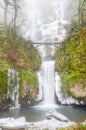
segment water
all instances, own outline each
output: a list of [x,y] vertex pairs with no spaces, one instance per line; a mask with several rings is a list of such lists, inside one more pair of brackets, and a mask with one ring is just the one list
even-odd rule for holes
[[12,100],[12,104],[13,104],[12,108],[19,108],[20,107],[19,100],[19,90],[20,84],[19,86],[20,82],[19,72],[18,72],[13,69],[9,68],[8,71],[8,89],[7,98],[10,98]]
[[[45,108],[47,109],[40,107],[42,108],[38,107],[40,108],[32,107],[27,107],[20,109],[10,110],[2,112],[0,112],[0,118],[11,117],[17,118],[21,117],[25,117],[27,121],[31,122],[35,122],[42,121],[46,118],[46,114],[51,110],[50,108]],[[61,106],[53,109],[54,110],[64,115],[70,119],[72,121],[80,121],[86,119],[86,107],[81,107],[65,106]]]
[[49,61],[44,61],[42,64],[42,71],[43,85],[43,96],[44,94],[43,99],[43,105],[50,106],[54,105],[55,103],[55,91],[54,87],[55,79],[54,81],[55,75],[55,61],[51,61],[53,60]]
[[52,0],[48,1],[44,0],[43,1],[41,0],[37,0],[35,3],[35,0],[31,0],[31,7],[29,12],[28,10],[28,20],[30,25],[28,30],[25,35],[25,39],[26,38],[32,41],[33,42],[40,43],[38,44],[42,43],[46,43],[44,44],[51,43],[60,43],[66,38],[67,34],[67,29],[65,29],[69,26],[69,22],[64,19],[64,14],[65,16],[64,9],[65,9],[64,6],[66,4],[66,0]]
[[[72,121],[76,121],[86,119],[86,109],[85,107],[63,106],[58,107],[58,105],[56,105],[55,98],[55,61],[51,60],[43,60],[49,55],[53,55],[55,50],[51,45],[49,50],[49,46],[46,46],[48,42],[49,43],[60,43],[66,38],[67,34],[66,25],[67,27],[68,23],[64,18],[64,11],[65,1],[67,0],[53,0],[49,7],[49,2],[47,5],[46,3],[47,1],[45,0],[45,4],[48,9],[52,9],[51,10],[50,12],[44,11],[46,10],[45,6],[43,10],[41,10],[41,5],[39,10],[38,6],[36,4],[35,0],[32,0],[32,8],[30,12],[31,14],[29,18],[29,23],[31,23],[31,25],[30,29],[27,33],[27,39],[28,39],[34,42],[41,44],[41,42],[45,43],[46,45],[39,46],[38,49],[42,58],[41,76],[42,78],[40,83],[39,84],[41,87],[40,89],[41,93],[41,95],[39,92],[39,98],[41,101],[42,97],[43,97],[43,102],[39,105],[35,107],[27,107],[19,109],[0,112],[0,118],[4,117],[13,117],[18,118],[22,116],[26,118],[27,121],[32,122],[36,122],[44,120],[46,118],[46,114],[51,110],[55,110],[55,111],[59,112],[67,117]],[[17,87],[14,87],[15,89],[14,88],[11,94],[9,90],[8,92],[14,103],[14,105],[16,108],[19,104],[18,99],[19,95],[18,91],[19,87],[18,82],[19,84],[19,79],[17,82]],[[15,71],[10,73],[12,73],[13,78],[12,78],[15,83],[15,79],[14,72],[15,74],[18,80],[18,74],[17,72],[17,76],[15,72]],[[10,79],[11,76],[7,76],[9,77],[8,82],[8,84],[11,88]],[[46,14],[48,15],[46,15],[44,19],[44,16]],[[43,88],[43,93],[42,91],[42,86]],[[39,75],[39,79],[40,81],[40,77]],[[40,1],[42,2],[44,0]],[[59,80],[59,82],[58,85],[60,82]]]
[[38,83],[39,87],[39,91],[37,97],[37,99],[35,100],[40,101],[43,99],[43,84],[42,86],[43,83],[42,78],[42,74],[40,70],[38,73],[37,71],[38,81],[39,85]]

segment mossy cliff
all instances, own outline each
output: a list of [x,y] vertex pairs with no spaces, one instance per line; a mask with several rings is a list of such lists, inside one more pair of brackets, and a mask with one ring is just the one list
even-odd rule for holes
[[56,62],[56,68],[60,75],[61,75],[62,83],[62,90],[64,94],[68,94],[71,95],[79,100],[84,100],[86,103],[86,28],[83,28],[76,31],[75,30],[72,34],[71,33],[69,38],[65,40],[59,48],[58,47],[55,54]]
[[[36,72],[37,71],[39,70],[41,62],[41,59],[38,52],[37,51],[33,46],[31,42],[27,41],[20,36],[15,33],[13,27],[12,29],[6,28],[2,25],[0,25],[0,106],[1,110],[3,108],[2,104],[4,103],[2,102],[6,102],[6,100],[8,88],[9,87],[7,83],[7,76],[8,70],[9,68],[13,68],[20,73],[20,102],[25,99],[27,100],[27,94],[30,99],[34,100],[36,97],[38,89],[38,82]],[[31,95],[29,91],[33,92],[32,93]]]
[[58,130],[86,130],[86,123],[80,123],[80,122],[74,125],[75,126],[70,126],[66,128],[62,128]]

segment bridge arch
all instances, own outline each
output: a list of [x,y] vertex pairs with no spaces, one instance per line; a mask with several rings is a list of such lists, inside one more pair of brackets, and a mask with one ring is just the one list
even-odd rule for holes
[[49,45],[57,47],[61,44],[59,43],[42,43],[44,42],[37,43],[33,42],[33,45],[37,45],[35,46],[38,47],[42,45]]

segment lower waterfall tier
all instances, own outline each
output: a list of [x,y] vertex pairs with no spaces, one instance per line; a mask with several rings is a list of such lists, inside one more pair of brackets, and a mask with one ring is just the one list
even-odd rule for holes
[[44,61],[42,64],[41,70],[42,72],[43,86],[43,101],[44,105],[47,105],[45,106],[50,105],[56,104],[55,103],[55,61]]

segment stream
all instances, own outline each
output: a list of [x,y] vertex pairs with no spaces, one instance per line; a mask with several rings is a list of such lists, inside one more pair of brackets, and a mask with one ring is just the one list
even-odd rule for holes
[[34,106],[30,107],[27,107],[16,109],[9,110],[1,112],[0,113],[0,118],[15,117],[13,118],[25,117],[26,121],[31,122],[35,122],[42,121],[46,118],[46,114],[51,110],[53,109],[54,110],[57,112],[58,112],[64,115],[69,118],[70,121],[81,121],[86,119],[86,107],[78,106],[57,106],[54,108],[45,107],[47,108],[44,107],[44,108],[40,106],[36,107],[38,106]]

